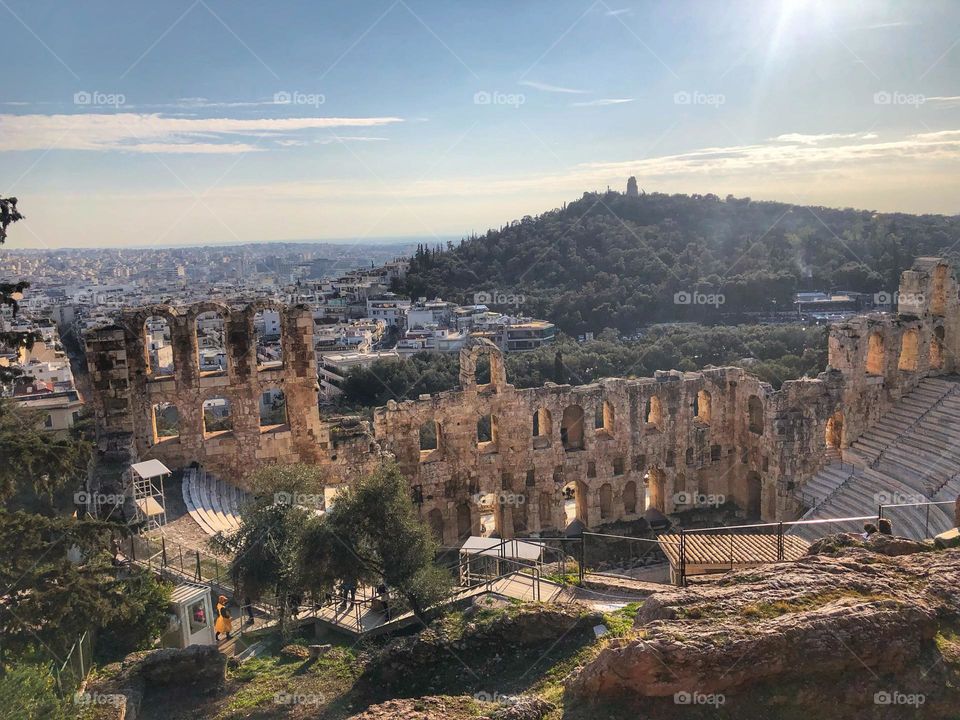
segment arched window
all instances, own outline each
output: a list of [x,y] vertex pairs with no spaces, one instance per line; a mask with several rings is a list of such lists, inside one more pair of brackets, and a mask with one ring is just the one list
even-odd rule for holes
[[545,408],[540,408],[532,415],[532,434],[534,438],[534,447],[545,447],[549,445],[552,434],[552,417],[550,411]]
[[661,512],[665,512],[665,475],[663,471],[658,468],[651,468],[648,472],[645,478],[645,483],[647,488],[646,497],[646,509],[653,508]]
[[903,335],[901,341],[901,350],[898,365],[898,369],[906,371],[915,371],[918,369],[919,351],[919,332],[915,329],[909,329]]
[[457,515],[457,529],[459,538],[464,539],[472,534],[472,510],[470,504],[465,501],[457,505],[456,511]]
[[839,448],[841,447],[843,427],[843,413],[839,410],[827,420],[825,438],[827,447]]
[[697,394],[695,404],[695,418],[705,424],[710,424],[712,411],[712,398],[710,393],[705,390],[700,390]]
[[168,377],[174,375],[175,367],[173,355],[172,336],[170,324],[166,317],[152,316],[146,319],[144,326],[144,340],[145,362],[147,373],[151,378]]
[[648,399],[646,407],[646,423],[658,430],[662,429],[663,419],[663,410],[661,400],[655,395]]
[[273,369],[282,367],[283,361],[281,338],[281,318],[278,310],[268,308],[257,312],[253,320],[256,343],[257,369],[262,370]]
[[224,320],[221,314],[215,311],[207,311],[199,314],[196,319],[196,327],[198,362],[198,366],[201,373],[221,373],[226,371],[227,365]]
[[608,400],[604,400],[595,406],[595,410],[594,427],[601,435],[612,436],[614,431],[614,424],[615,412],[612,404]]
[[866,372],[871,375],[883,375],[885,370],[885,350],[883,336],[880,332],[874,332],[869,336],[868,343],[868,350],[866,364]]
[[204,401],[202,405],[202,410],[204,427],[204,431],[207,436],[228,432],[233,430],[233,425],[230,402],[227,398],[221,397],[214,397]]
[[577,405],[570,405],[564,409],[561,424],[561,438],[563,446],[565,450],[578,450],[583,448],[583,409]]
[[751,395],[748,401],[749,427],[750,432],[757,435],[762,435],[764,430],[764,411],[762,402],[757,395]]
[[685,465],[694,465],[694,447],[687,447],[685,454]]
[[636,514],[636,483],[631,480],[624,485],[623,494],[624,512],[628,515]]
[[604,483],[600,488],[599,493],[600,515],[602,519],[609,519],[612,515],[612,486],[608,483]]

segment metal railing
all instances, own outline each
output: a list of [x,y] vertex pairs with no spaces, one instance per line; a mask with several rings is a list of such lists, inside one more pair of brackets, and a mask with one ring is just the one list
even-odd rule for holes
[[955,506],[956,500],[950,500],[948,501],[936,501],[909,503],[901,503],[880,505],[878,508],[878,519],[883,518],[891,519],[890,510],[894,510],[898,508],[919,507],[925,508],[924,530],[923,532],[924,538],[930,538],[930,511],[931,507],[940,506]]
[[54,664],[52,671],[56,684],[57,692],[61,698],[65,698],[78,690],[93,666],[93,634],[88,631],[83,633],[71,647],[63,663],[58,666]]

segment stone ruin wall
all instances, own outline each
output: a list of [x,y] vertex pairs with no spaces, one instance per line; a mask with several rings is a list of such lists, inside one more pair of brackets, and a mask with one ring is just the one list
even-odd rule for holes
[[[174,468],[195,463],[240,485],[250,469],[272,462],[309,462],[329,467],[331,484],[348,483],[392,454],[409,480],[423,515],[447,544],[480,529],[481,497],[501,499],[491,505],[497,532],[505,536],[563,529],[565,522],[563,489],[569,482],[577,485],[577,517],[589,527],[641,517],[647,503],[667,514],[684,510],[679,493],[725,496],[749,515],[769,520],[793,518],[797,511],[791,492],[820,468],[827,443],[845,448],[925,376],[955,372],[960,342],[957,283],[952,270],[943,260],[922,257],[902,277],[899,314],[861,316],[830,328],[828,369],[817,378],[785,382],[779,392],[741,368],[709,368],[697,373],[659,372],[651,379],[609,378],[588,386],[555,385],[519,390],[508,383],[500,350],[482,340],[461,351],[460,389],[376,408],[373,426],[356,418],[321,419],[317,403],[317,378],[310,309],[257,302],[240,309],[207,302],[184,308],[157,306],[126,311],[120,324],[91,333],[87,345],[101,450],[119,453],[130,447],[136,459],[157,458]],[[196,317],[207,310],[222,314],[228,357],[226,372],[200,373],[197,363]],[[281,309],[283,367],[258,369],[252,317],[267,306]],[[151,377],[143,325],[149,316],[165,316],[171,327],[175,371],[170,377]],[[259,427],[259,396],[273,386],[284,391],[289,424],[264,430]],[[230,402],[234,430],[205,435],[201,408],[205,398],[226,397]],[[157,441],[152,408],[158,402],[175,403],[180,417],[180,438]],[[440,429],[435,449],[421,450],[420,429],[432,422]],[[483,354],[491,357],[491,382],[477,385],[476,366]],[[494,436],[491,442],[478,443],[477,422],[489,415]],[[541,432],[534,437],[534,414]]]
[[[196,462],[209,471],[237,483],[252,469],[269,462],[328,464],[336,478],[351,478],[368,470],[379,455],[363,423],[323,423],[319,417],[317,368],[313,348],[313,312],[305,306],[286,307],[273,302],[256,302],[239,309],[207,301],[182,308],[160,305],[125,311],[118,325],[93,332],[87,339],[88,362],[94,389],[94,404],[101,450],[118,453],[129,447],[137,460],[157,458],[172,468],[181,468]],[[197,316],[212,311],[223,317],[227,364],[226,371],[201,372],[198,363]],[[280,310],[282,361],[281,367],[258,367],[253,319],[257,312],[270,308]],[[164,317],[170,328],[174,372],[157,377],[151,371],[145,325],[149,317]],[[283,391],[288,423],[261,429],[259,404],[262,393],[272,389]],[[224,398],[229,402],[232,430],[206,434],[202,408],[207,399]],[[153,407],[160,403],[172,403],[178,410],[179,437],[158,438]]]

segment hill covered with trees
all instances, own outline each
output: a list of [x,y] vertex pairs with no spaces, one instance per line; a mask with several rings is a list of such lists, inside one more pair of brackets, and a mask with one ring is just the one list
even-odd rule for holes
[[[628,334],[649,323],[672,321],[727,322],[745,319],[744,314],[791,310],[794,292],[808,290],[896,291],[900,274],[918,255],[958,255],[955,245],[960,241],[960,216],[884,214],[860,210],[802,206],[711,195],[670,195],[657,193],[629,196],[613,191],[587,194],[577,201],[442,248],[419,248],[412,260],[410,272],[400,290],[413,295],[473,302],[474,292],[524,295],[522,312],[554,321],[565,332],[575,334],[611,327]],[[723,304],[675,302],[676,294],[723,295]]]

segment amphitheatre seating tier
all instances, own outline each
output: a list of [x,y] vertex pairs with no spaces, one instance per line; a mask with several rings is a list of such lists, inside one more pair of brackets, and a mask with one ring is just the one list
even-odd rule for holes
[[[801,488],[805,499],[814,504],[802,518],[806,520],[876,515],[879,506],[954,500],[960,492],[960,443],[955,442],[960,434],[960,378],[925,378],[915,390],[905,396],[843,453],[843,462],[835,455]],[[931,537],[953,526],[947,506],[890,507],[885,513],[893,522],[895,534],[917,539]],[[811,541],[824,534],[822,526],[804,525],[792,529],[790,533]],[[857,531],[856,523],[847,523],[848,527],[837,526],[833,531]]]

